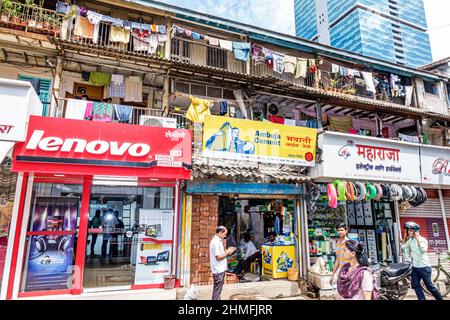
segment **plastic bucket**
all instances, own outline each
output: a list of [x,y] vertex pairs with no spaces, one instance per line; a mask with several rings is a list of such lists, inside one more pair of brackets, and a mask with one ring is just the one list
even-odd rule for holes
[[288,271],[288,280],[291,281],[298,281],[298,269],[296,268],[289,268]]
[[176,276],[174,275],[166,275],[168,276],[164,276],[164,289],[165,289],[169,290],[174,289],[175,285]]

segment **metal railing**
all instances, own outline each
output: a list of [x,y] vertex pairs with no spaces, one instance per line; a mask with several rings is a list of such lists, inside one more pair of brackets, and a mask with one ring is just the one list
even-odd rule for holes
[[197,65],[214,67],[223,69],[234,72],[245,73],[245,63],[241,61],[236,60],[232,52],[220,48],[194,42],[177,38],[173,38],[171,45],[171,59],[175,61],[180,61]]
[[56,11],[45,9],[40,5],[34,4],[29,5],[17,2],[13,2],[8,0],[0,0],[0,26],[13,28],[14,29],[23,30],[38,33],[42,33],[54,35],[59,35],[61,28],[62,20],[61,16],[56,13]]

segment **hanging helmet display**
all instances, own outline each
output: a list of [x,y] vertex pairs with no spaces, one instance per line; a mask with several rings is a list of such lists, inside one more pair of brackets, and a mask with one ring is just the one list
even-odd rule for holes
[[373,184],[377,190],[377,194],[375,198],[373,199],[377,201],[378,201],[382,198],[383,194],[383,191],[380,184],[375,183]]
[[403,191],[402,189],[399,185],[395,184],[391,184],[390,187],[390,200],[393,201],[397,201],[401,200]]
[[390,189],[389,185],[383,183],[381,184],[380,185],[382,189],[383,194],[381,199],[384,200],[390,200]]
[[356,197],[356,193],[355,186],[352,182],[346,182],[346,198],[350,201],[354,201]]
[[344,181],[340,180],[334,180],[333,183],[334,187],[335,186],[337,194],[337,200],[347,200],[346,195],[346,186]]
[[410,187],[406,185],[403,185],[401,186],[402,190],[402,199],[406,201],[412,200],[413,199],[413,195],[412,191]]
[[366,187],[366,200],[371,200],[376,198],[378,192],[376,187],[375,186],[371,184],[367,184]]
[[355,182],[355,189],[356,197],[355,201],[361,201],[365,199],[366,195],[366,189],[364,185],[360,182]]
[[328,203],[329,207],[333,208],[337,208],[337,194],[335,186],[334,187],[333,183],[329,183],[327,186],[327,191]]

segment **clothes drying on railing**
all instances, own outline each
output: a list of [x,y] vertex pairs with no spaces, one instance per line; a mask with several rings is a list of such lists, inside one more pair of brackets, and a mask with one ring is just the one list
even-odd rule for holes
[[84,100],[72,99],[67,100],[67,105],[65,114],[65,118],[70,119],[82,120],[85,119],[85,114],[88,101]]
[[114,105],[114,107],[116,118],[119,122],[124,123],[129,123],[131,120],[132,113],[132,109],[130,106],[124,105]]
[[110,87],[109,94],[111,98],[117,97],[118,98],[124,98],[125,96],[125,84],[124,77],[123,75],[119,75],[113,74],[111,77]]

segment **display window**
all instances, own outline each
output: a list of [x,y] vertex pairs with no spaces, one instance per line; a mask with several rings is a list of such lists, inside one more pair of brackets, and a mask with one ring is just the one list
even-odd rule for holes
[[83,288],[160,284],[164,282],[164,276],[172,273],[173,245],[174,202],[175,198],[173,187],[143,187],[92,185],[89,209],[89,224],[86,248],[85,270]]
[[72,278],[75,267],[75,257],[82,191],[82,185],[78,184],[48,183],[34,183],[32,193],[27,231],[26,233],[25,256],[20,291],[24,292],[71,289],[73,284]]

